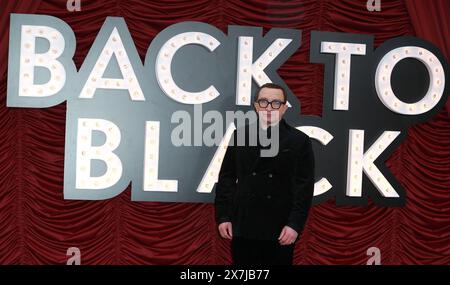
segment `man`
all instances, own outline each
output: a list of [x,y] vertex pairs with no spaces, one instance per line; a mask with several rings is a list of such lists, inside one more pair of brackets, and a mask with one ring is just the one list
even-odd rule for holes
[[[291,265],[293,261],[294,246],[304,228],[313,195],[314,181],[314,157],[309,137],[286,123],[282,117],[288,108],[284,89],[280,86],[272,83],[262,85],[255,97],[254,108],[258,115],[257,126],[259,132],[266,132],[270,136],[272,128],[278,128],[279,136],[279,150],[276,156],[270,157],[261,157],[261,150],[265,148],[260,144],[253,146],[246,142],[243,146],[238,146],[236,137],[238,132],[234,132],[222,164],[216,189],[215,203],[216,217],[219,232],[222,237],[231,240],[231,248],[233,264],[238,265]],[[250,125],[245,125],[246,140],[249,133]]]

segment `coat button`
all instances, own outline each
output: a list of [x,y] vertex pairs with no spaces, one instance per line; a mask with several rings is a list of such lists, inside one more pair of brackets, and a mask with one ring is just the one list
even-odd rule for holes
[[270,178],[274,177],[273,176],[272,173],[269,173],[268,176]]
[[252,176],[256,176],[256,172],[254,172],[253,171]]

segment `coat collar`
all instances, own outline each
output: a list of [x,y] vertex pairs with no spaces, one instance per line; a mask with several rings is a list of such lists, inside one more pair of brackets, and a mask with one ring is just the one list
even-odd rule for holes
[[[279,123],[279,151],[282,151],[280,150],[286,147],[286,146],[291,128],[289,124],[283,119],[281,119]],[[248,152],[249,151],[253,153],[254,160],[251,165],[252,165],[250,169],[252,169],[252,171],[256,171],[256,170],[261,159],[260,155],[261,147],[258,140],[258,146],[249,148]],[[256,121],[258,121],[257,125],[258,129],[258,133],[260,131],[268,131],[270,137],[271,125],[267,130],[263,130],[263,129],[259,127],[259,120]],[[267,159],[263,159],[264,162]],[[274,165],[270,166],[274,168]],[[259,136],[259,133],[256,135]]]

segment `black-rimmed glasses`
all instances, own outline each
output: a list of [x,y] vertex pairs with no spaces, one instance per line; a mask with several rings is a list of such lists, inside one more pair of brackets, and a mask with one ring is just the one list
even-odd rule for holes
[[262,108],[267,108],[269,104],[271,105],[272,109],[279,109],[285,102],[278,100],[269,101],[266,99],[259,99],[255,102]]

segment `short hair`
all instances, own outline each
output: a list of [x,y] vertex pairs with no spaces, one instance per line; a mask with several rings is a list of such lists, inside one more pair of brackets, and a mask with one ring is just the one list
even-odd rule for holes
[[278,89],[282,91],[283,97],[283,101],[285,102],[287,101],[285,89],[281,86],[277,84],[273,83],[266,83],[261,86],[260,86],[256,92],[254,101],[256,102],[257,98],[258,99],[260,91],[264,88]]

